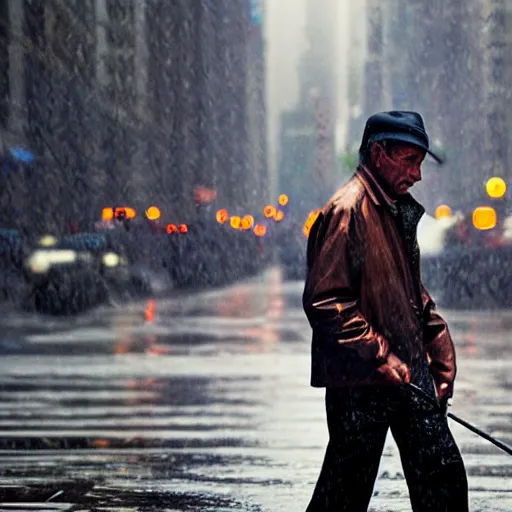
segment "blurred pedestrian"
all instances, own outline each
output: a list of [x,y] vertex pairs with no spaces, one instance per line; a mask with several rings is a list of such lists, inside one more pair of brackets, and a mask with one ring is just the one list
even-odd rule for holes
[[[397,443],[414,512],[468,511],[468,489],[464,464],[447,422],[446,406],[453,393],[456,365],[454,348],[447,324],[437,312],[433,301],[421,282],[419,249],[416,239],[417,225],[425,210],[408,192],[409,188],[421,179],[421,165],[427,153],[440,160],[430,149],[422,117],[418,113],[393,111],[376,114],[367,120],[360,151],[360,163],[355,174],[347,184],[337,191],[323,209],[311,230],[308,242],[308,270],[303,299],[304,308],[313,330],[311,385],[325,388],[329,441],[321,473],[308,508],[309,512],[334,511],[366,512],[370,501],[388,429]],[[436,409],[414,394],[408,383],[413,383],[438,400],[442,408]]]

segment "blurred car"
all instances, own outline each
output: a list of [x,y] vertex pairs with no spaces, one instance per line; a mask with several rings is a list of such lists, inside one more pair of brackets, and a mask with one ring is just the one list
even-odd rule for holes
[[22,301],[23,308],[41,313],[58,315],[77,314],[107,301],[109,297],[109,281],[115,280],[119,272],[123,272],[124,262],[122,256],[110,248],[105,236],[94,234],[83,233],[75,235],[69,235],[58,238],[48,235],[40,238],[24,261],[24,275],[30,287],[29,292]]
[[418,240],[422,254],[422,275],[423,281],[440,306],[452,308],[482,308],[486,309],[510,307],[512,303],[512,275],[509,269],[509,263],[512,257],[512,237],[502,228],[510,223],[483,230],[475,228],[469,218],[460,213],[452,217],[437,220],[425,215],[418,228]]

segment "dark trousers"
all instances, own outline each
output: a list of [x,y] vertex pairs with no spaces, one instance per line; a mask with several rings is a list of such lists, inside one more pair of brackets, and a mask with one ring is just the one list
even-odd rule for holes
[[[320,476],[307,512],[367,512],[387,434],[389,427],[399,450],[403,469],[409,491],[413,512],[468,512],[468,488],[465,469],[461,456],[449,428],[446,416],[418,397],[406,386],[330,389],[326,390],[326,405],[329,434],[329,442]],[[412,370],[412,381],[432,396],[436,396],[425,361]]]

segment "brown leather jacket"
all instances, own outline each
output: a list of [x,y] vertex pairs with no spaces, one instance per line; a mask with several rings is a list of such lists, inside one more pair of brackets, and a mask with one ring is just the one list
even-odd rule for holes
[[416,236],[417,225],[425,209],[408,194],[395,203],[388,197],[367,169],[360,167],[352,179],[335,194],[322,210],[310,233],[307,252],[308,270],[303,297],[303,306],[313,331],[311,385],[315,387],[336,387],[384,383],[376,368],[384,362],[390,351],[411,365],[421,357],[427,357],[434,381],[453,383],[456,371],[454,346],[446,323],[436,311],[434,302],[421,282],[419,252]]

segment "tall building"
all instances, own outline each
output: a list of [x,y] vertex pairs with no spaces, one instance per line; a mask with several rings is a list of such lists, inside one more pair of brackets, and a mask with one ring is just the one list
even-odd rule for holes
[[511,96],[509,79],[511,75],[510,68],[512,61],[509,56],[511,48],[510,25],[512,10],[512,3],[505,0],[489,0],[483,3],[482,16],[488,26],[482,37],[482,45],[484,49],[484,101],[486,129],[485,134],[485,153],[486,159],[484,172],[486,177],[499,176],[506,179],[510,176],[509,165],[509,146],[510,130],[508,126]]
[[322,205],[331,194],[336,181],[335,176],[336,165],[335,150],[335,118],[337,110],[337,78],[336,73],[337,39],[336,34],[337,4],[336,0],[308,0],[305,31],[308,45],[301,59],[299,70],[300,91],[298,105],[292,110],[281,115],[279,156],[278,161],[278,192],[289,194],[290,204],[300,216],[307,215],[308,211]]
[[9,92],[0,129],[0,138],[3,144],[1,156],[6,171],[3,175],[4,185],[14,188],[2,192],[2,216],[5,224],[37,231],[45,229],[60,231],[72,222],[86,227],[95,219],[103,206],[118,197],[129,183],[132,170],[132,151],[140,123],[134,112],[136,94],[135,77],[134,3],[115,0],[80,0],[47,2],[40,0],[2,0],[0,7],[4,13],[1,49],[3,65],[2,82],[4,91]]
[[337,44],[336,32],[337,12],[337,2],[333,0],[306,0],[306,22],[305,31],[307,48],[302,57],[300,68],[300,93],[301,101],[307,101],[312,91],[316,91],[318,95],[327,99],[331,105],[336,105],[336,68]]
[[384,108],[383,52],[384,42],[383,38],[384,26],[383,6],[379,0],[367,0],[366,8],[367,10],[367,49],[365,67],[363,114],[365,119]]
[[[366,13],[368,30],[365,81],[365,117],[379,110],[401,109],[419,111],[424,118],[433,146],[446,156],[446,164],[439,168],[428,157],[425,163],[422,182],[415,187],[414,192],[432,214],[440,203],[449,204],[453,210],[466,210],[480,198],[485,165],[484,130],[481,120],[486,118],[484,111],[486,92],[485,79],[485,27],[482,23],[482,3],[477,0],[450,0],[426,2],[422,0],[398,0],[386,4],[373,0],[368,0]],[[492,29],[493,38],[500,31]]]
[[[218,192],[218,203],[231,210],[250,209],[255,198],[265,193],[267,167],[266,158],[266,118],[264,100],[265,82],[263,72],[264,49],[260,26],[264,18],[248,0],[230,0],[183,2],[153,1],[148,3],[147,32],[149,43],[149,81],[154,89],[150,110],[154,118],[154,128],[151,135],[149,160],[152,166],[159,169],[160,181],[154,184],[154,194],[160,201],[166,201],[173,212],[190,218],[194,216],[193,190],[197,185],[213,189]],[[182,198],[191,198],[188,203]]]
[[247,189],[246,194],[247,204],[251,210],[262,208],[268,199],[270,189],[268,165],[267,134],[266,83],[265,60],[265,42],[263,32],[266,17],[263,0],[249,0],[250,10],[247,47],[247,105],[248,113],[247,117],[248,129],[249,157],[249,167],[245,181]]
[[4,159],[21,154],[39,167],[34,173],[10,172],[8,195],[0,190],[0,208],[4,221],[11,225],[31,225],[35,230],[50,229],[61,231],[72,221],[88,229],[106,205],[133,206],[141,215],[148,206],[156,203],[168,218],[190,222],[195,218],[194,188],[199,185],[216,189],[220,203],[229,207],[246,206],[254,194],[264,194],[267,180],[265,135],[266,125],[263,66],[264,48],[260,27],[264,16],[250,0],[83,0],[0,0],[0,136]]
[[[504,64],[505,70],[505,84],[512,84],[512,2],[508,0],[505,4],[505,43],[506,47]],[[508,86],[505,91],[504,104],[507,105],[506,114],[507,140],[510,140],[512,133],[512,92]],[[507,164],[505,167],[507,182],[511,184],[512,172],[510,165],[512,162],[512,144],[508,144]],[[512,196],[509,188],[509,193],[508,195],[509,201]]]
[[9,113],[10,88],[9,79],[9,23],[9,12],[7,0],[0,0],[0,20],[2,20],[0,27],[0,128],[5,129],[7,124]]
[[348,7],[348,14],[349,20],[347,29],[349,30],[347,54],[348,64],[346,72],[347,76],[347,104],[345,120],[347,124],[347,134],[345,150],[349,152],[357,151],[360,143],[364,127],[365,119],[363,113],[365,82],[365,68],[367,48],[366,33],[367,35],[366,16],[366,0],[362,0],[358,2],[351,2]]

